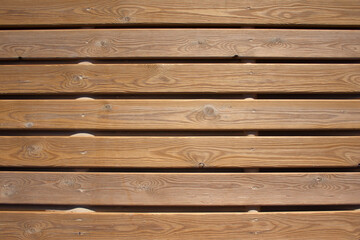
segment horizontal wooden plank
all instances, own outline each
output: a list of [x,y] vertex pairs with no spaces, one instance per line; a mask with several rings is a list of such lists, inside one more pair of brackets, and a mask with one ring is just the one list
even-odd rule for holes
[[360,30],[300,30],[278,29],[96,29],[66,30],[8,30],[0,31],[0,59],[16,59],[20,58],[27,59],[84,58],[230,58],[234,57],[249,58],[343,58],[351,59],[360,58]]
[[290,93],[294,92],[307,93],[317,93],[360,92],[360,64],[223,64],[99,64],[85,65],[73,64],[51,65],[0,65],[0,94],[39,94],[70,93],[107,93],[111,94],[124,93],[240,93],[244,92],[259,93]]
[[160,99],[124,100],[91,100],[87,101],[79,100],[0,100],[0,128],[6,129],[120,129],[141,130],[152,129],[161,130],[170,129],[175,130],[179,129],[194,130],[257,129],[360,129],[360,100],[222,100],[194,99],[179,100],[170,99]]
[[63,173],[45,172],[10,172],[2,171],[0,175],[0,204],[45,204],[78,205],[111,205],[134,206],[228,206],[255,205],[320,205],[343,204],[360,204],[360,172],[330,173],[79,173],[67,172]]
[[1,235],[5,240],[50,239],[56,240],[71,239],[106,240],[122,239],[133,240],[149,239],[168,240],[180,240],[184,239],[195,240],[206,238],[216,240],[223,238],[228,240],[249,239],[280,240],[301,240],[305,239],[310,240],[326,239],[331,240],[356,240],[360,238],[360,211],[289,212],[243,213],[85,213],[13,212],[0,212],[0,229]]
[[211,136],[199,137],[87,137],[36,136],[0,136],[0,151],[2,156],[0,160],[0,166],[11,167],[15,166],[30,167],[111,167],[132,168],[136,167],[145,168],[151,167],[170,168],[189,168],[208,167],[212,168],[233,167],[356,167],[360,162],[360,137],[356,136],[306,137],[218,137]]
[[165,1],[161,0],[117,0],[113,1],[99,0],[65,0],[61,1],[37,0],[36,2],[19,0],[3,0],[0,9],[0,25],[13,27],[38,25],[43,26],[66,25],[108,25],[115,26],[139,24],[207,24],[264,25],[270,24],[293,25],[337,25],[356,26],[360,25],[359,4],[357,0],[314,0],[310,1],[294,0],[282,0],[281,3],[275,0],[259,0],[255,1],[239,0],[208,0],[204,1],[178,0]]

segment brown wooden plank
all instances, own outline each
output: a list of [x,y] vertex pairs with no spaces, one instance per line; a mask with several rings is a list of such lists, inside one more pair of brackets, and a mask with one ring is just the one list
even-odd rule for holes
[[237,93],[246,92],[263,93],[320,92],[326,93],[351,92],[360,92],[360,64],[222,64],[217,64],[101,64],[85,65],[73,64],[51,65],[0,65],[0,94],[73,93],[196,93]]
[[38,167],[51,167],[55,166],[66,167],[113,167],[132,168],[136,167],[185,168],[212,167],[216,168],[229,167],[356,167],[360,162],[360,137],[356,136],[306,137],[218,137],[211,136],[199,137],[98,137],[25,136],[0,136],[0,166],[11,167],[15,166]]
[[360,204],[360,172],[330,173],[79,173],[67,172],[63,173],[47,172],[10,172],[2,171],[0,175],[0,204],[46,204],[79,205],[112,205],[135,206],[221,206],[262,205],[320,205],[343,204]]
[[5,129],[130,129],[135,130],[155,129],[159,130],[169,129],[204,130],[245,129],[360,129],[360,100],[232,100],[185,99],[179,100],[159,99],[129,100],[123,99],[121,100],[91,100],[87,101],[77,100],[0,100],[0,128]]
[[187,239],[192,240],[205,239],[216,240],[220,239],[235,240],[242,239],[291,240],[317,240],[321,239],[334,240],[358,240],[360,236],[360,211],[335,211],[313,212],[278,212],[256,213],[76,213],[58,212],[54,213],[42,212],[0,212],[0,234],[5,240],[51,239],[55,240],[72,239],[105,240],[123,239],[132,240],[150,239],[167,240],[178,240]]
[[246,58],[341,58],[349,59],[360,58],[360,30],[300,30],[278,29],[98,29],[66,30],[8,30],[0,31],[0,59],[15,59],[19,58],[28,59],[80,58],[231,58],[235,56]]
[[165,1],[161,0],[117,0],[113,1],[101,0],[65,0],[61,1],[49,0],[26,1],[20,0],[3,0],[0,9],[0,25],[13,27],[38,25],[42,26],[65,25],[110,25],[114,26],[140,24],[214,24],[257,25],[271,24],[292,25],[337,25],[356,26],[360,25],[359,2],[355,0],[314,0],[310,1],[294,0],[283,0],[279,2],[275,0],[259,0],[255,1],[239,0],[208,0],[204,1],[178,0]]

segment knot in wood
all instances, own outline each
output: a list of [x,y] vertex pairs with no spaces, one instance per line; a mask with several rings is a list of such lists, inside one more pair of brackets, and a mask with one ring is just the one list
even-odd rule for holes
[[3,197],[9,197],[15,194],[16,193],[16,189],[15,184],[11,183],[6,183],[8,184],[4,184],[0,190],[0,196]]
[[205,115],[207,115],[211,116],[215,115],[215,109],[211,106],[209,105],[204,107],[204,111]]
[[113,107],[109,104],[105,104],[104,106],[105,110],[111,110],[112,108]]
[[106,47],[107,45],[107,41],[103,40],[101,42],[100,40],[100,44],[102,47]]
[[32,126],[35,125],[31,122],[27,122],[26,124],[25,122],[25,127],[28,128],[34,127]]
[[46,229],[50,227],[50,223],[47,221],[27,220],[20,225],[24,231],[23,232],[26,239],[42,239],[42,233],[43,229]]
[[35,227],[31,227],[27,229],[26,232],[30,234],[34,234],[40,232],[40,230]]
[[216,109],[213,106],[209,105],[205,105],[202,112],[203,112],[203,118],[206,120],[214,120],[218,118],[218,114]]
[[76,82],[80,82],[83,78],[83,76],[81,75],[76,75],[73,77],[73,81]]
[[26,148],[28,154],[30,154],[27,156],[36,157],[41,157],[41,153],[40,155],[42,148],[42,146],[40,145],[31,145]]
[[319,183],[320,182],[322,181],[322,178],[320,177],[318,177],[314,180]]
[[37,148],[33,145],[31,145],[27,147],[27,150],[30,152],[34,152],[36,149]]

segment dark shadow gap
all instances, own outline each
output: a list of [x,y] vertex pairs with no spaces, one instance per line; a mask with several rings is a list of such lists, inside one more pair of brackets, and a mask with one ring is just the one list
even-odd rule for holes
[[130,23],[126,24],[122,23],[118,24],[63,24],[50,25],[43,23],[45,24],[20,25],[22,24],[14,25],[1,25],[0,30],[43,30],[62,29],[66,30],[93,29],[139,29],[137,28],[146,29],[164,29],[169,28],[174,29],[181,28],[198,28],[209,29],[213,28],[228,29],[240,28],[259,29],[269,29],[304,30],[313,30],[311,29],[320,30],[356,30],[360,29],[360,25],[342,25],[320,24],[270,24],[264,23],[264,24],[220,23],[151,23]]
[[0,59],[0,65],[38,65],[45,64],[49,65],[64,64],[77,64],[83,62],[88,62],[99,65],[104,64],[175,64],[190,63],[194,64],[215,63],[228,63],[249,64],[242,61],[247,60],[253,60],[257,61],[254,64],[288,64],[360,64],[360,59],[326,59],[306,58],[286,59],[264,58],[247,58],[236,55],[232,56],[220,58],[192,58],[194,57],[182,58],[135,58],[131,59],[127,58],[114,58],[104,59],[88,58],[76,59],[72,58],[54,59],[25,59],[20,57],[16,59]]
[[[46,167],[36,166],[34,167],[0,167],[0,172],[8,171],[31,172],[42,172],[57,173],[66,172],[89,173],[89,172],[94,173],[201,173],[236,173],[253,174],[250,172],[246,172],[246,168],[212,168],[208,167],[188,168],[119,168],[113,167],[103,168],[95,167],[97,168],[77,167]],[[356,167],[347,167],[325,168],[321,167],[301,168],[296,167],[276,168],[259,168],[259,173],[333,173],[356,172],[360,172],[360,166]]]
[[97,136],[108,136],[112,137],[121,136],[185,136],[189,137],[194,136],[247,136],[246,132],[257,131],[259,136],[286,136],[290,137],[301,136],[360,136],[360,130],[301,130],[303,129],[295,130],[259,130],[255,129],[251,130],[196,130],[126,130],[89,130],[83,129],[71,130],[67,129],[61,130],[36,130],[18,129],[10,130],[4,129],[0,131],[0,136],[70,136],[79,133],[88,133]]
[[103,57],[83,58],[85,57],[73,58],[62,57],[56,58],[24,58],[20,57],[16,58],[6,58],[0,59],[0,65],[9,64],[24,64],[27,62],[31,62],[31,64],[48,63],[52,62],[58,64],[67,62],[70,63],[75,63],[79,62],[90,61],[95,64],[106,63],[196,63],[223,63],[240,62],[243,60],[255,60],[260,63],[344,63],[348,64],[353,63],[359,63],[360,58],[356,57],[335,57],[331,58],[325,57],[316,57],[312,58],[304,57],[256,57],[236,55],[231,55],[227,56],[203,57],[194,56],[172,57],[174,56],[164,57],[131,57],[133,58],[125,57]]
[[[206,213],[216,212],[221,213],[221,212],[232,213],[245,213],[249,210],[247,206],[172,206],[102,206],[74,205],[23,205],[1,204],[0,207],[0,211],[28,211],[53,212],[60,211],[58,212],[73,210],[71,209],[81,208],[97,212],[111,212],[122,213],[120,212],[128,213],[132,212],[133,213],[199,213],[197,212]],[[360,205],[325,205],[303,206],[261,206],[260,212],[291,212],[324,211],[348,211],[360,209]]]
[[256,99],[276,100],[280,99],[285,100],[290,100],[294,99],[299,100],[315,100],[322,99],[326,100],[339,99],[360,99],[360,93],[260,93],[256,92],[222,93],[205,92],[197,93],[185,93],[181,92],[177,93],[161,93],[163,92],[143,93],[139,92],[139,93],[89,93],[71,93],[31,94],[33,93],[25,94],[0,94],[0,100],[9,100],[34,99],[32,100],[41,99],[55,99],[59,100],[64,99],[68,99],[72,100],[84,97],[92,98],[96,100],[107,100],[130,99],[174,99],[178,100],[185,99],[206,99],[210,101],[218,99],[233,99],[242,100],[248,97],[248,94],[256,94]]

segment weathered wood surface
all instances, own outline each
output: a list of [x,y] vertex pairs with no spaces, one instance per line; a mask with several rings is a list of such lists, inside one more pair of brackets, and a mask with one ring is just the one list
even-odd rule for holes
[[206,239],[216,240],[221,239],[235,240],[242,239],[289,240],[317,240],[321,239],[332,240],[358,240],[360,236],[360,211],[312,212],[287,212],[265,213],[78,213],[58,212],[54,213],[42,212],[0,212],[0,236],[7,240],[50,239],[54,240],[73,239],[104,240],[124,239],[131,240],[151,239],[166,240],[178,240],[187,239],[191,240]]
[[204,1],[178,0],[165,1],[161,0],[116,0],[112,1],[102,0],[55,0],[39,0],[35,1],[9,0],[3,0],[0,9],[0,25],[13,27],[38,25],[45,26],[68,25],[109,25],[116,26],[138,24],[159,24],[163,25],[176,24],[193,24],[220,25],[224,24],[241,25],[272,25],[276,24],[285,25],[335,25],[360,26],[359,2],[355,0],[314,0],[310,1],[296,0],[283,0],[279,2],[275,0],[258,0],[254,1],[242,0],[208,0]]
[[356,136],[302,137],[240,137],[233,136],[223,137],[210,136],[198,137],[142,137],[72,137],[50,136],[0,136],[0,166],[11,167],[15,166],[30,167],[90,167],[153,168],[192,168],[253,167],[357,167],[360,162],[360,137]]
[[44,30],[6,30],[0,31],[0,59],[46,59],[121,58],[230,58],[234,57],[247,58],[309,58],[354,59],[360,58],[360,30],[301,30],[279,29],[169,29],[108,29]]
[[247,129],[360,129],[360,100],[232,100],[212,100],[196,99],[168,100],[162,99],[152,100],[148,99],[138,100],[91,100],[87,101],[77,100],[0,100],[0,128],[5,129],[121,129],[125,130],[168,129],[202,130]]
[[101,64],[85,65],[73,64],[51,65],[0,65],[0,94],[41,94],[76,93],[100,93],[105,94],[128,93],[240,93],[244,92],[263,93],[319,93],[331,93],[360,92],[360,64],[230,64],[216,63],[218,64]]
[[45,172],[13,172],[1,171],[0,176],[0,204],[50,204],[73,205],[111,205],[134,206],[223,206],[260,205],[319,205],[360,204],[360,172],[330,173],[77,173],[67,172],[63,173]]

